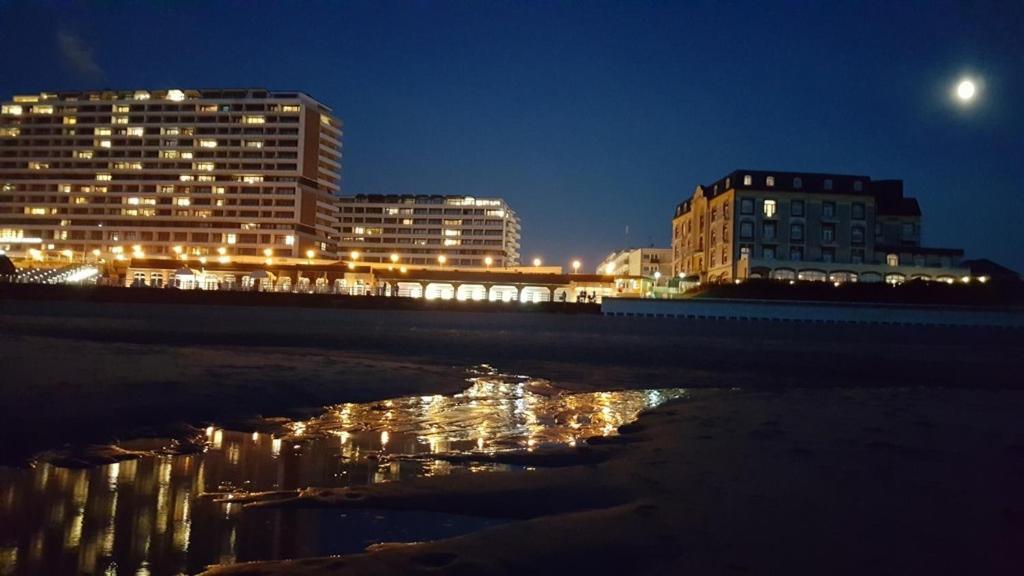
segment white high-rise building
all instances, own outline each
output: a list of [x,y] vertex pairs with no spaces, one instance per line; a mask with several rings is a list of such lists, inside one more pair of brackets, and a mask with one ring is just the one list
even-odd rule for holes
[[318,257],[336,257],[341,163],[341,124],[327,107],[303,93],[245,89],[185,90],[150,90],[45,93],[16,96],[0,108],[0,248],[15,256],[67,256],[72,259],[111,254],[167,256],[229,255],[302,257],[315,252]]

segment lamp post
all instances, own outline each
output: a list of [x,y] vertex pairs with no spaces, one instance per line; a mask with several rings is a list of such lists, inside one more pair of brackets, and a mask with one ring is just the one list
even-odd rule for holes
[[532,262],[533,266],[535,267],[539,267],[542,265],[542,261],[540,257],[535,257]]
[[447,261],[447,259],[445,255],[442,254],[437,257],[438,264],[443,267]]
[[578,272],[582,264],[579,260],[573,260],[571,264],[573,269],[574,274],[575,273],[579,273]]
[[315,250],[310,249],[305,252],[308,266],[309,265],[311,265],[311,261],[316,254]]
[[486,256],[484,260],[485,266],[489,269],[493,263],[493,258],[490,256]]
[[400,257],[397,253],[392,253],[389,258],[392,263],[395,264],[399,261]]

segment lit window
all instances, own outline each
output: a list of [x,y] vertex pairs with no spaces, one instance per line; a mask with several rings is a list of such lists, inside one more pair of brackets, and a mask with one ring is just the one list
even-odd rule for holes
[[3,105],[0,109],[0,113],[7,115],[21,115],[23,112],[23,107],[19,105]]
[[183,175],[179,175],[179,181],[185,182],[194,181],[195,177],[193,175],[181,174]]
[[192,159],[193,157],[193,152],[189,151],[181,151],[180,155],[182,159]]
[[67,116],[63,117],[62,122],[65,125],[73,125],[77,124],[77,120],[75,117],[71,116]]
[[462,242],[458,239],[446,238],[444,241],[444,245],[447,246],[455,246],[460,244]]
[[232,245],[236,244],[237,240],[237,235],[232,233],[230,233],[225,235],[225,242]]
[[150,100],[150,93],[146,91],[136,91],[134,94],[134,100]]
[[128,116],[112,116],[111,121],[112,124],[123,125],[128,123]]
[[281,107],[282,112],[300,112],[300,106],[293,104],[286,104]]
[[223,187],[214,187],[212,193],[214,194],[221,195],[225,194],[225,188]]
[[126,131],[126,135],[134,137],[142,137],[144,134],[144,127],[129,127]]
[[291,246],[295,244],[295,237],[292,235],[287,235],[289,236],[285,236],[284,241],[285,245]]
[[27,167],[31,170],[44,170],[49,168],[49,164],[40,162],[29,162]]
[[894,267],[899,265],[899,254],[891,253],[886,256],[887,265]]
[[245,142],[245,147],[250,148],[263,148],[264,143],[261,141],[250,140]]
[[113,143],[109,140],[101,140],[99,141],[98,142],[98,146],[104,148],[111,148]]
[[763,207],[763,213],[765,217],[770,218],[774,217],[777,211],[777,207],[776,200],[768,199],[764,200]]
[[74,157],[81,159],[90,159],[94,157],[94,152],[91,150],[79,150],[74,152]]
[[180,127],[166,127],[161,129],[161,134],[166,135],[180,135]]
[[94,134],[100,136],[109,136],[112,134],[112,130],[109,128],[96,128]]
[[211,171],[215,169],[215,163],[211,162],[200,162],[194,164],[193,169],[198,170],[207,171]]
[[33,113],[42,114],[53,114],[53,106],[35,106],[31,109]]
[[167,92],[167,99],[173,101],[179,102],[185,100],[185,94],[181,90],[173,89]]
[[161,150],[159,153],[160,158],[169,159],[175,159],[179,158],[179,151],[175,150]]
[[207,104],[205,105],[201,105],[197,108],[201,112],[217,112],[217,104]]
[[240,178],[243,183],[259,183],[263,182],[263,176],[257,175],[245,175]]
[[247,124],[265,124],[265,116],[247,116],[242,117],[242,123]]
[[17,137],[20,133],[20,129],[16,127],[0,127],[0,137]]
[[766,186],[770,187],[774,187],[775,183],[775,179],[774,176],[770,176],[766,177]]
[[189,198],[176,198],[175,197],[174,202],[175,205],[185,207],[190,206],[191,203]]
[[216,148],[218,144],[216,140],[200,140],[199,143],[200,147],[207,148]]
[[113,113],[126,114],[130,112],[130,107],[127,105],[115,105],[113,108]]

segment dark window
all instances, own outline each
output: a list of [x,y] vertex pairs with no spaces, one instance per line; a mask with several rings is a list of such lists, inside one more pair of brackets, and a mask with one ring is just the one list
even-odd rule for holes
[[864,260],[864,250],[855,248],[851,250],[851,261],[856,264],[861,264]]
[[825,190],[832,190],[833,186],[833,182],[832,179],[825,179],[824,182],[824,186]]
[[907,239],[912,238],[914,234],[914,224],[908,222],[902,224],[901,230],[901,234],[902,238]]
[[851,244],[863,244],[865,234],[863,226],[855,226],[851,228]]
[[791,206],[791,215],[800,217],[804,216],[804,200],[793,200]]
[[822,217],[827,218],[834,218],[836,206],[834,202],[824,202],[822,208]]
[[741,214],[754,214],[754,200],[751,198],[742,198],[740,208]]
[[856,220],[863,220],[865,217],[865,204],[858,202],[852,204],[851,217]]
[[774,240],[777,235],[777,227],[776,222],[762,222],[762,240]]
[[798,261],[803,260],[803,248],[798,246],[794,246],[790,248],[790,260]]
[[835,228],[834,224],[822,224],[822,242],[831,243],[835,241]]
[[790,231],[790,241],[801,242],[804,240],[804,228],[803,224],[797,223],[792,223]]
[[762,246],[762,257],[765,259],[776,259],[776,246]]
[[822,249],[822,261],[830,263],[835,261],[835,248],[828,247]]
[[740,235],[741,239],[753,239],[753,223],[749,221],[744,221],[740,223]]

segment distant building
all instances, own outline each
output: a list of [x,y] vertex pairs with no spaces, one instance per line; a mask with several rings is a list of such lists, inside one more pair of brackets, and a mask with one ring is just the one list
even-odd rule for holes
[[851,280],[899,282],[916,278],[952,281],[967,272],[959,265],[964,255],[961,249],[921,247],[921,212],[916,199],[904,197],[902,180],[873,180],[866,176],[738,170],[709,185],[698,185],[692,196],[677,206],[673,222],[673,274],[699,277],[703,281],[718,282],[749,277],[843,281]]
[[618,277],[625,276],[637,276],[654,277],[655,272],[660,272],[665,278],[672,276],[672,248],[654,248],[631,248],[617,251],[610,254],[598,265],[596,273],[613,275]]
[[271,253],[275,256],[337,255],[337,198],[340,188],[342,126],[330,109],[305,94],[254,89],[170,90],[63,92],[16,96],[0,108],[0,249],[21,257],[31,254],[36,259],[67,257],[71,261],[138,255],[201,257],[258,256]]
[[442,256],[446,267],[491,267],[496,268],[518,266],[520,257],[521,227],[517,215],[504,200],[463,196],[391,195],[358,195],[340,197],[341,252],[344,256],[357,251],[359,260],[370,264],[393,262],[412,265],[439,265]]

